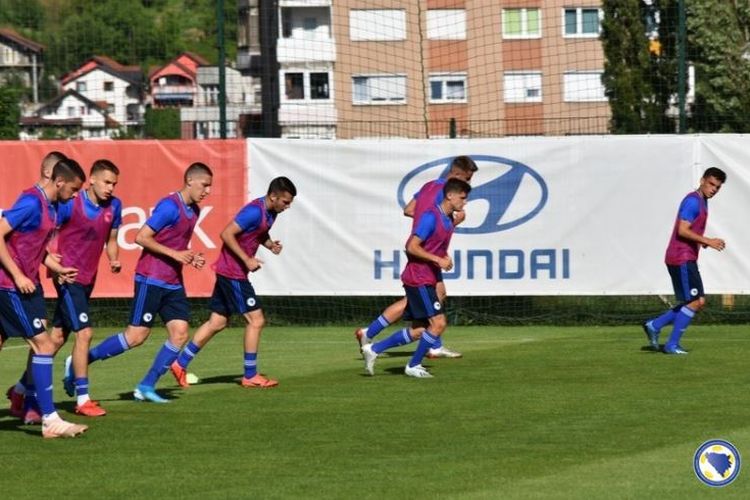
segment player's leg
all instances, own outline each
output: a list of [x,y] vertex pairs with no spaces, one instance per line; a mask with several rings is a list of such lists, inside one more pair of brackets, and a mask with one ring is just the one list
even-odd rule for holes
[[195,332],[192,339],[181,352],[176,361],[170,366],[170,370],[181,387],[189,387],[187,368],[189,364],[201,350],[214,336],[225,328],[232,313],[240,311],[237,305],[243,303],[242,296],[237,294],[237,287],[233,284],[234,280],[216,274],[216,281],[209,304],[210,315],[208,320],[199,327]]
[[696,262],[692,261],[679,266],[679,275],[680,285],[679,289],[675,287],[680,293],[677,297],[682,299],[683,305],[680,307],[673,320],[673,327],[668,340],[664,346],[664,352],[668,354],[687,354],[687,352],[680,344],[680,340],[697,312],[704,307],[705,303],[704,292],[702,281]]
[[157,353],[151,366],[134,391],[134,399],[141,401],[149,401],[159,403],[165,403],[170,402],[155,393],[155,386],[159,379],[170,367],[176,360],[181,349],[189,339],[189,323],[190,315],[189,306],[184,288],[174,289],[162,288],[153,292],[161,295],[158,310],[167,330],[168,338]]
[[[442,340],[442,336],[439,336],[434,346],[428,350],[427,357],[431,359],[440,358],[458,358],[462,357],[462,353],[443,346]],[[445,304],[445,300],[447,296],[447,293],[444,281],[438,281],[435,286],[438,299],[441,304]]]
[[427,378],[432,377],[421,364],[429,349],[434,347],[438,339],[446,329],[447,321],[443,308],[434,286],[407,287],[410,311],[414,311],[414,319],[427,319],[429,323],[428,328],[422,332],[418,345],[405,369],[405,375],[420,378]]
[[383,330],[393,323],[397,321],[403,316],[407,303],[405,296],[391,304],[368,326],[363,328],[357,328],[354,334],[361,350],[364,345],[370,343],[374,337],[378,335]]
[[247,322],[244,335],[244,374],[241,383],[242,387],[270,388],[278,386],[278,381],[267,377],[258,372],[258,355],[261,332],[265,324],[265,317],[261,308],[257,308],[243,314]]
[[15,292],[7,292],[7,296],[15,312],[12,322],[15,326],[14,333],[24,337],[33,352],[29,374],[38,390],[36,395],[42,415],[42,434],[45,438],[72,437],[85,431],[87,426],[65,422],[58,414],[53,401],[53,360],[57,345],[46,331],[44,318],[46,312],[41,287],[37,288],[32,294],[19,294]]
[[[658,351],[659,349],[659,336],[661,329],[672,323],[679,312],[681,305],[677,306],[667,310],[658,316],[650,319],[642,323],[642,327],[648,339],[651,348]],[[685,302],[684,292],[685,286],[681,274],[680,266],[671,265],[667,265],[667,268],[676,298],[679,304]]]

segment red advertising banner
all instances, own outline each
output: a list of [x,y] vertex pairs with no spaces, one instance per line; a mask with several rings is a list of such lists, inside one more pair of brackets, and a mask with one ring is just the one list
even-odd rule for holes
[[[51,151],[57,150],[78,161],[87,173],[95,159],[108,159],[117,165],[121,173],[114,194],[123,201],[123,223],[119,232],[120,259],[123,266],[121,274],[111,274],[106,256],[101,259],[94,297],[133,297],[133,273],[141,248],[134,242],[137,231],[149,216],[157,202],[169,193],[179,190],[183,185],[183,173],[192,162],[203,162],[212,169],[214,176],[210,195],[202,202],[200,215],[190,247],[205,254],[208,264],[200,271],[188,266],[184,271],[186,289],[189,296],[206,297],[211,295],[214,279],[210,266],[216,259],[221,245],[219,234],[245,202],[247,186],[246,177],[247,165],[245,140],[197,140],[193,141],[64,141],[0,142],[0,208],[10,208],[22,190],[32,186],[39,178],[42,158]],[[56,293],[48,279],[44,279],[45,296],[54,297]]]

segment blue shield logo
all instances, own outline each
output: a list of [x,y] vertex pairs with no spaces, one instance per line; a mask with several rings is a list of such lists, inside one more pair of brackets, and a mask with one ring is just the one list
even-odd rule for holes
[[[470,216],[474,208],[481,206],[484,211],[479,221],[475,220],[470,224],[468,216],[466,222],[455,229],[457,234],[485,234],[508,230],[529,221],[539,213],[546,204],[548,196],[548,188],[542,176],[527,165],[504,157],[484,155],[469,155],[480,166],[472,181],[472,188],[466,210]],[[402,209],[424,183],[447,175],[453,156],[426,163],[409,172],[401,181],[398,188],[398,202]],[[478,178],[480,183],[475,183]]]

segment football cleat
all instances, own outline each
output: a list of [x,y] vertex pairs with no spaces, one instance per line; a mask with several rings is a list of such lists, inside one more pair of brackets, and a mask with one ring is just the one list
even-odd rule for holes
[[65,421],[58,417],[55,419],[46,419],[42,424],[42,434],[44,438],[72,438],[85,432],[88,428],[88,426],[80,424],[76,424]]
[[652,325],[652,321],[647,321],[642,324],[642,327],[648,339],[650,346],[655,350],[659,351],[659,331],[655,330]]
[[405,368],[405,375],[412,377],[419,378],[432,378],[433,376],[420,364],[411,367],[407,364]]
[[139,384],[135,389],[133,393],[134,399],[137,401],[141,401],[143,402],[148,401],[161,404],[165,403],[169,403],[169,400],[163,398],[156,393],[154,387]]
[[462,353],[446,348],[442,346],[438,348],[433,348],[428,350],[427,357],[431,359],[440,358],[462,358]]
[[106,415],[107,413],[104,409],[99,406],[98,402],[91,400],[89,400],[81,405],[76,405],[75,412],[80,415],[91,417],[97,417]]
[[362,353],[364,358],[365,366],[365,371],[369,376],[374,376],[374,367],[378,354],[372,350],[372,344],[365,344],[362,348]]
[[73,397],[75,394],[75,385],[74,376],[72,372],[72,356],[68,356],[65,360],[64,371],[64,376],[62,381],[65,392],[69,397]]
[[354,335],[358,345],[360,352],[361,353],[364,346],[371,343],[371,338],[370,340],[366,333],[366,330],[362,328],[355,329]]
[[678,345],[677,346],[665,345],[663,349],[664,354],[677,355],[687,355],[688,351],[683,348],[682,346]]
[[276,380],[270,379],[261,374],[257,374],[250,378],[243,377],[241,383],[242,387],[255,388],[272,388],[278,386],[278,381]]
[[170,366],[170,370],[177,382],[180,387],[186,388],[190,386],[189,382],[187,380],[187,373],[185,369],[175,360]]
[[11,415],[18,418],[22,418],[24,415],[24,402],[25,396],[16,392],[15,390],[15,386],[11,386],[6,393],[7,398],[10,400],[10,409],[9,411]]
[[23,419],[25,425],[37,425],[42,423],[42,417],[38,410],[34,408],[29,408],[25,413]]

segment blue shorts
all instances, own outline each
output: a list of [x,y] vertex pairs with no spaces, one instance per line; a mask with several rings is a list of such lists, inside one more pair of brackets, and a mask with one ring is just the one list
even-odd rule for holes
[[61,285],[55,282],[55,287],[57,291],[58,297],[53,319],[53,327],[63,328],[67,332],[77,332],[91,326],[89,315],[89,301],[93,288],[93,284],[89,285],[83,285],[76,283],[65,284]]
[[46,308],[41,286],[37,285],[35,291],[30,294],[22,294],[14,290],[0,290],[0,332],[2,332],[3,338],[14,337],[31,338],[46,331],[44,324],[46,317]]
[[210,310],[224,316],[228,317],[235,313],[240,314],[244,314],[251,311],[261,309],[262,305],[251,283],[245,279],[232,279],[217,274],[215,285],[209,305]]
[[403,319],[412,320],[428,319],[438,315],[443,314],[442,305],[437,296],[436,290],[434,285],[428,285],[416,287],[404,286],[407,304]]
[[667,265],[668,270],[671,278],[676,298],[682,303],[691,302],[705,295],[702,281],[696,261],[689,261],[680,265]]
[[166,288],[151,284],[136,281],[134,295],[129,324],[133,326],[143,326],[151,328],[157,313],[165,324],[172,320],[190,321],[190,310],[184,287],[173,289]]

